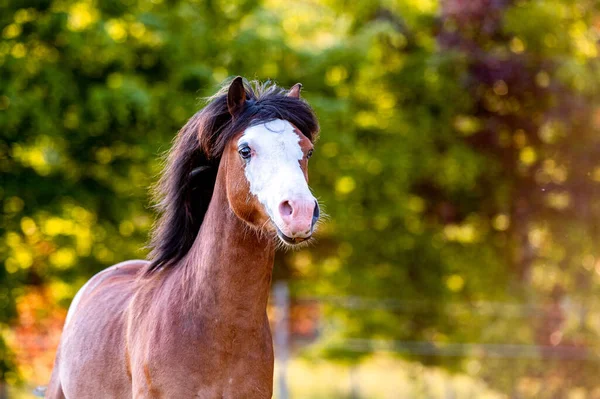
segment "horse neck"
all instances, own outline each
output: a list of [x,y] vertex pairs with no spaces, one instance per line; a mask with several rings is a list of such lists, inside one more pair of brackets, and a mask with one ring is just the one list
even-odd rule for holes
[[215,316],[227,324],[247,324],[264,323],[271,281],[274,257],[274,245],[272,239],[252,230],[233,213],[227,198],[224,168],[220,168],[211,201],[198,235],[188,255],[184,261],[182,284],[187,285],[188,303],[200,305],[192,307],[211,317]]

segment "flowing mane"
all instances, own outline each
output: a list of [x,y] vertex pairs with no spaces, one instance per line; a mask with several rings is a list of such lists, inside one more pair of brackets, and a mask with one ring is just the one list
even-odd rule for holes
[[168,154],[165,167],[155,190],[155,195],[159,217],[152,232],[150,244],[150,262],[143,272],[149,276],[158,270],[173,267],[185,256],[191,247],[199,231],[212,196],[220,160],[226,144],[233,136],[254,124],[275,119],[287,120],[294,125],[310,140],[314,142],[319,130],[317,119],[311,107],[302,99],[287,95],[288,91],[270,82],[244,81],[247,102],[234,120],[228,110],[227,99],[228,84],[224,86],[217,94],[208,99],[206,106],[195,114],[178,133]]

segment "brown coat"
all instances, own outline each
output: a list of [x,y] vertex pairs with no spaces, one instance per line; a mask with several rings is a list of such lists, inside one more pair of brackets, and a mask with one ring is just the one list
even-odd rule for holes
[[[275,86],[255,85],[254,91],[238,77],[229,87],[189,121],[179,134],[171,152],[159,188],[161,217],[153,237],[152,261],[129,261],[112,266],[93,277],[78,293],[69,311],[47,394],[47,398],[270,398],[272,394],[273,370],[273,348],[266,311],[274,258],[276,229],[264,207],[250,191],[249,183],[244,174],[245,160],[237,153],[236,140],[253,121],[282,118],[293,124],[304,158],[297,163],[307,181],[307,162],[318,127],[311,109],[299,96],[299,84],[286,93]],[[196,177],[197,170],[204,174],[201,180]],[[316,206],[313,222],[319,217]]]
[[[179,267],[161,271],[150,277],[136,278],[146,261],[130,261],[113,266],[93,278],[88,285],[64,332],[57,358],[58,371],[63,391],[73,398],[119,398],[124,397],[153,398],[269,398],[272,394],[273,358],[272,342],[266,312],[274,255],[273,240],[252,231],[230,210],[224,188],[224,173],[219,173],[215,192],[199,234],[189,253]],[[48,393],[49,398],[62,397],[52,385]],[[68,359],[68,370],[61,370],[63,359]]]

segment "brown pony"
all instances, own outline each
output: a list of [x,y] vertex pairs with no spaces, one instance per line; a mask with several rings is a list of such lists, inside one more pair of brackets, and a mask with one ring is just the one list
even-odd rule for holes
[[272,397],[273,363],[272,340],[266,313],[275,249],[278,244],[295,245],[310,239],[319,215],[319,208],[307,185],[307,166],[318,131],[318,123],[310,106],[300,98],[300,83],[286,91],[272,84],[249,84],[239,77],[211,99],[206,107],[193,116],[179,133],[169,154],[166,167],[158,186],[160,217],[152,235],[151,261],[128,261],[113,266],[97,274],[81,288],[69,309],[47,394],[48,398],[266,398]]

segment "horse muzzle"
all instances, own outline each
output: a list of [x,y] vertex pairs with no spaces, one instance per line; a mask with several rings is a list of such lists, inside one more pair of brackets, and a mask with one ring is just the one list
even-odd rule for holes
[[277,234],[281,240],[290,245],[295,245],[306,241],[311,238],[320,214],[319,206],[316,200],[312,198],[309,200],[286,200],[281,202],[278,209],[281,226],[275,223]]

